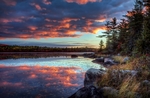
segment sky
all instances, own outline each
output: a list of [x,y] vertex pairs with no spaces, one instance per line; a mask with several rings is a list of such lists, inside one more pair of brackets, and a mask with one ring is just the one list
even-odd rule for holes
[[104,24],[109,20],[115,17],[119,19],[123,18],[122,15],[125,15],[127,11],[132,10],[134,4],[134,0],[0,0],[0,44],[17,45],[39,46],[56,47],[90,47],[97,48],[101,39],[96,37],[106,30]]

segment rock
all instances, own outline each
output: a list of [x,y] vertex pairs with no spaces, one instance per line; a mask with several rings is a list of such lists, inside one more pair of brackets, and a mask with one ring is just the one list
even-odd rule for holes
[[94,58],[98,57],[94,54],[96,53],[86,53],[82,55],[86,58]]
[[104,62],[104,58],[102,57],[98,58],[96,58],[95,61],[100,62]]
[[[106,70],[98,69],[90,68],[92,69],[87,70],[85,74],[84,85],[84,87],[80,89],[75,93],[71,96],[68,98],[118,98],[119,94],[119,91],[111,87],[103,87],[98,89],[98,86],[96,84],[97,79],[101,79],[101,77],[105,74],[107,74],[107,71]],[[111,70],[110,73],[113,76],[111,76],[113,80],[116,80],[121,79],[125,77],[133,77],[137,75],[138,71],[132,70]],[[150,82],[147,80],[146,80],[142,82],[144,86],[145,85],[149,87],[150,87]],[[133,93],[135,94],[135,98],[142,98],[141,95],[140,96],[137,92]],[[130,93],[126,93],[130,95],[132,93],[128,92]],[[150,96],[147,94],[146,92],[147,96]],[[116,82],[118,82],[117,80]]]
[[111,58],[104,58],[104,65],[107,66],[115,65],[114,59],[113,61]]
[[[149,91],[150,93],[150,81],[146,80],[144,80],[143,82],[142,80],[140,87],[142,88],[146,88],[148,92]],[[150,97],[150,94],[149,95]]]
[[104,98],[118,98],[118,90],[114,89],[110,87],[104,87],[102,88],[101,89],[101,90],[103,93]]
[[146,86],[150,86],[150,81],[146,80],[144,80],[143,82],[142,80],[142,85]]
[[77,55],[71,55],[71,58],[77,58],[79,56]]
[[129,56],[128,58],[127,56],[123,59],[122,64],[126,64],[129,60]]
[[94,86],[97,79],[98,78],[102,77],[102,75],[106,73],[106,71],[98,69],[90,68],[92,69],[87,70],[86,74],[85,72],[84,86],[85,87],[87,87]]
[[138,71],[132,70],[119,70],[123,75],[127,74],[133,76],[137,75]]
[[102,93],[102,92],[95,87],[93,86],[89,86],[91,87],[84,87],[80,89],[75,93],[69,97],[67,98],[103,98]]

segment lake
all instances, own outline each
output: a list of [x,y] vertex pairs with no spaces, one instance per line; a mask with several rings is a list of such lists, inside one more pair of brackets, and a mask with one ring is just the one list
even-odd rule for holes
[[[3,98],[66,98],[73,94],[75,92],[80,88],[83,87],[84,75],[87,70],[91,68],[95,68],[97,69],[104,68],[98,64],[92,62],[93,59],[89,58],[85,58],[82,56],[83,52],[81,53],[3,53],[1,54],[0,63],[0,96]],[[76,58],[71,58],[71,54],[75,54],[79,56]]]

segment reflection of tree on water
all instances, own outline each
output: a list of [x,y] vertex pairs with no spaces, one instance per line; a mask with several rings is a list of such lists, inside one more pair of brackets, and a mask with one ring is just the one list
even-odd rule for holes
[[66,57],[67,58],[72,56],[70,55],[78,55],[78,56],[83,54],[83,52],[77,53],[79,52],[69,52],[71,53],[67,52],[9,52],[5,53],[0,53],[0,59],[12,59],[27,58],[41,58],[45,57],[43,58],[51,57],[55,57],[53,58],[58,57],[62,56],[60,57]]
[[13,53],[0,53],[1,57],[0,55],[0,59],[13,59],[26,58],[40,58],[45,57],[43,58],[52,57],[58,57],[63,56],[67,58],[67,57],[71,55],[67,54],[57,53],[25,53],[27,52],[22,53],[21,51],[21,53],[17,53],[13,52],[15,53],[11,52]]

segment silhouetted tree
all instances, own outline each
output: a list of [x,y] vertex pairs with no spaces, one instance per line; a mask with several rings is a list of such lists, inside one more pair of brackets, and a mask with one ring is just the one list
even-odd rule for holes
[[101,52],[103,50],[104,44],[103,40],[100,40],[99,46],[100,48],[99,47],[99,52]]
[[143,30],[140,37],[139,38],[136,44],[137,52],[143,54],[150,54],[150,0],[145,0],[143,1],[144,3],[145,8],[144,19],[143,26]]

